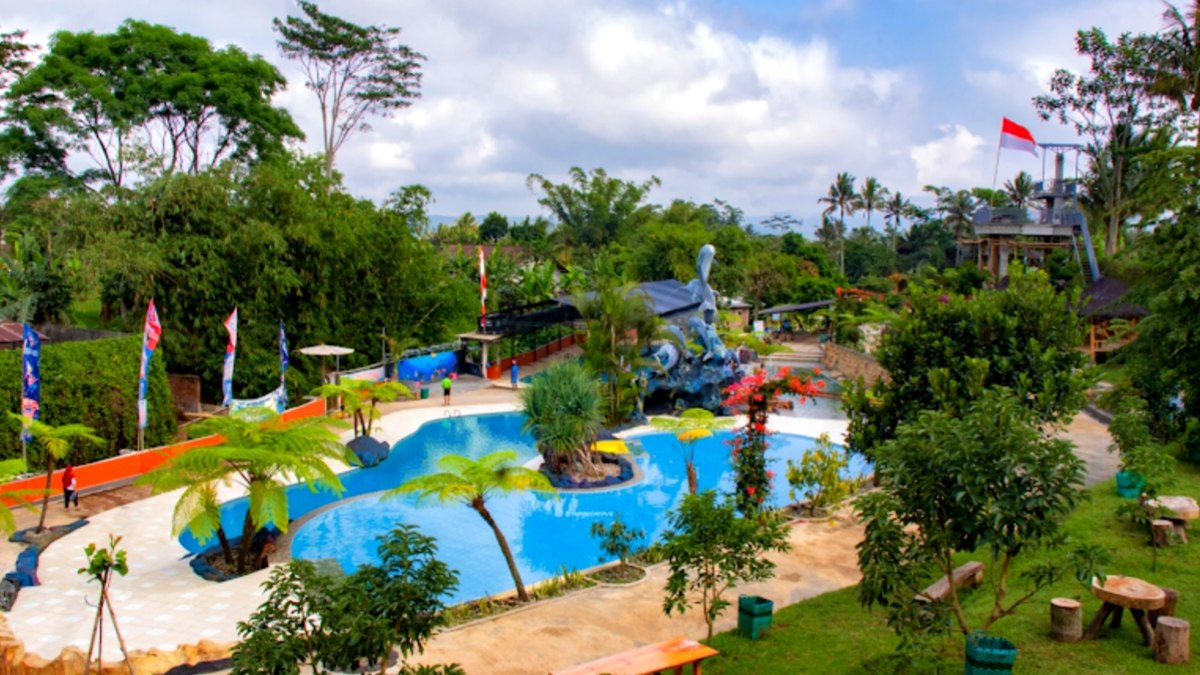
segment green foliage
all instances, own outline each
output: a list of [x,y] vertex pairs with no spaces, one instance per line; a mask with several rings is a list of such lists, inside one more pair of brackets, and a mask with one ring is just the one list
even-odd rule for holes
[[[85,442],[72,443],[64,459],[72,464],[82,464],[117,455],[118,449],[136,447],[137,427],[137,381],[141,355],[141,336],[76,342],[43,344],[41,355],[41,372],[42,378],[40,419],[51,424],[78,423],[89,427],[105,441],[100,444]],[[162,357],[158,354],[151,360],[147,391],[148,425],[145,435],[146,448],[169,443],[175,432],[175,414]],[[0,420],[0,458],[21,458],[19,432],[20,420],[3,416]],[[21,382],[21,353],[20,349],[0,351],[0,373],[11,382]],[[20,387],[0,388],[0,406],[8,410],[20,410]],[[36,445],[28,461],[35,466],[45,462]]]
[[349,577],[336,577],[320,574],[312,563],[298,560],[275,568],[263,586],[267,598],[247,621],[238,623],[238,633],[242,640],[232,651],[233,673],[299,673],[302,665],[309,664],[315,672],[330,671],[342,672],[365,665],[386,664],[393,648],[400,651],[402,673],[462,673],[458,666],[410,666],[402,662],[414,653],[420,653],[436,628],[446,624],[441,597],[457,588],[457,574],[436,558],[437,547],[433,539],[420,534],[414,526],[403,524],[379,539],[380,565],[365,565]]
[[[889,622],[901,636],[935,628],[924,623],[914,597],[926,585],[929,571],[949,578],[954,568],[953,555],[957,552],[990,551],[996,574],[992,575],[995,602],[981,626],[985,630],[1000,618],[1011,614],[1033,593],[1007,598],[1013,560],[1022,553],[1045,557],[1045,561],[1027,568],[1022,575],[1034,591],[1055,582],[1073,566],[1085,584],[1102,557],[1095,549],[1080,550],[1070,557],[1055,553],[1064,544],[1059,525],[1080,500],[1083,469],[1069,442],[1041,434],[1039,416],[1008,389],[991,389],[967,406],[926,412],[900,426],[895,438],[877,447],[876,472],[881,489],[859,499],[855,508],[866,525],[865,538],[858,548],[863,580],[859,588],[859,600],[868,607],[877,604],[887,609]],[[972,630],[956,591],[950,591],[948,609],[962,634]]]
[[915,419],[921,411],[942,408],[941,399],[956,401],[959,408],[974,395],[970,390],[996,386],[1010,387],[1043,423],[1068,419],[1081,407],[1090,376],[1084,368],[1085,357],[1077,348],[1083,338],[1080,319],[1063,308],[1076,305],[1074,297],[1057,292],[1042,272],[1025,272],[1012,267],[1008,289],[985,291],[971,297],[921,287],[911,294],[911,310],[891,324],[876,355],[881,365],[890,372],[891,382],[878,382],[870,391],[861,384],[848,386],[842,403],[850,419],[849,448],[870,455],[878,445],[894,437],[901,423]]
[[229,158],[242,160],[281,152],[285,140],[304,137],[286,110],[271,105],[271,98],[287,84],[277,69],[258,56],[251,56],[234,46],[216,50],[208,40],[166,27],[129,19],[109,34],[60,31],[52,37],[47,55],[38,65],[22,75],[9,89],[7,145],[16,149],[26,169],[70,175],[69,158],[95,157],[93,165],[76,175],[83,182],[97,180],[120,187],[137,173],[182,171],[195,173]]
[[816,441],[815,446],[805,451],[798,464],[788,459],[786,476],[791,489],[788,497],[794,501],[798,499],[797,494],[811,490],[808,500],[810,514],[840,502],[855,492],[860,484],[859,480],[843,478],[841,474],[849,465],[849,450],[835,448],[827,434],[822,434]]
[[695,467],[695,445],[702,438],[711,436],[714,430],[731,428],[736,420],[732,418],[716,418],[711,411],[701,408],[692,408],[683,411],[678,417],[655,417],[650,420],[654,428],[675,432],[678,449],[685,463],[689,492],[695,495],[698,489],[698,477]]
[[668,515],[668,528],[662,536],[662,548],[670,570],[663,606],[665,614],[682,613],[697,603],[708,628],[708,639],[712,638],[713,623],[730,602],[724,597],[726,592],[735,585],[768,580],[773,574],[775,564],[765,557],[765,553],[788,550],[788,527],[773,515],[767,514],[753,518],[739,518],[732,503],[718,504],[714,491],[705,491],[696,495],[686,494],[681,504]]
[[1114,440],[1109,449],[1119,451],[1121,470],[1146,479],[1142,492],[1152,498],[1158,496],[1162,488],[1169,484],[1175,469],[1175,460],[1166,447],[1155,442],[1150,430],[1150,416],[1145,401],[1135,395],[1121,399],[1109,425],[1109,431]]
[[[288,156],[243,169],[227,167],[193,176],[176,174],[156,180],[103,212],[100,221],[78,225],[90,228],[88,251],[102,284],[107,313],[121,315],[128,329],[140,331],[145,300],[155,298],[164,328],[162,351],[171,372],[201,376],[204,395],[216,398],[221,380],[221,359],[227,337],[219,326],[235,304],[241,321],[235,395],[263,393],[278,386],[278,324],[283,318],[291,345],[338,344],[357,350],[340,361],[345,368],[368,364],[380,353],[380,333],[430,344],[472,327],[478,304],[476,276],[453,273],[444,257],[429,243],[414,236],[403,213],[351,197],[325,178],[320,158]],[[320,385],[321,358],[293,356],[288,372],[291,391],[309,391]]]
[[555,491],[545,475],[537,471],[512,464],[517,457],[514,451],[495,451],[476,460],[464,456],[451,454],[442,457],[436,462],[441,472],[414,478],[384,493],[385,499],[416,493],[418,500],[432,497],[440,502],[457,502],[474,509],[491,528],[508,566],[521,601],[527,602],[529,598],[506,538],[486,506],[487,499],[493,495],[528,490]]
[[[272,525],[286,533],[290,519],[286,487],[301,481],[311,490],[324,489],[339,495],[344,489],[338,476],[328,464],[332,461],[353,465],[359,463],[353,452],[339,442],[328,419],[314,417],[288,422],[271,409],[248,408],[226,417],[213,417],[197,425],[200,433],[220,435],[222,444],[195,448],[175,456],[138,479],[138,484],[150,485],[156,494],[183,488],[173,512],[172,534],[177,535],[186,529],[202,543],[217,535],[227,565],[236,565],[238,572],[248,571],[253,556],[252,541],[258,531]],[[217,484],[233,482],[248,493],[249,507],[242,524],[241,543],[235,556],[225,534],[217,496]]]
[[609,177],[603,169],[595,169],[588,173],[578,167],[572,167],[568,172],[568,183],[556,184],[538,174],[530,174],[526,181],[529,189],[540,191],[538,203],[550,211],[558,223],[555,233],[563,242],[580,248],[581,252],[587,252],[622,238],[650,215],[650,209],[644,203],[651,189],[661,184],[655,176],[640,184]]
[[519,392],[525,415],[524,429],[532,434],[536,440],[548,467],[552,470],[560,471],[573,463],[576,470],[583,471],[590,466],[590,447],[601,429],[603,417],[603,400],[594,375],[584,366],[573,360],[566,360],[552,365],[543,371]]
[[654,312],[648,296],[629,283],[621,284],[612,279],[601,279],[591,296],[576,296],[574,304],[587,324],[587,337],[582,349],[585,363],[603,377],[606,407],[605,422],[614,426],[625,420],[634,405],[634,390],[630,385],[638,368],[654,364],[641,356],[660,331],[661,321]]
[[604,554],[599,558],[600,562],[606,562],[615,557],[619,560],[621,565],[624,566],[637,541],[644,539],[645,533],[642,529],[628,527],[620,518],[620,513],[615,513],[611,523],[606,526],[603,522],[597,521],[592,523],[591,532],[592,537],[599,539],[599,545]]
[[365,118],[375,115],[387,116],[396,110],[408,107],[420,94],[420,63],[425,57],[398,41],[400,28],[373,25],[361,26],[335,16],[321,12],[315,3],[302,0],[298,3],[303,16],[272,20],[274,29],[280,36],[277,45],[286,59],[299,61],[307,76],[306,86],[317,95],[320,109],[327,174],[331,174],[337,152],[352,134],[370,129]]
[[507,218],[494,210],[486,215],[480,225],[479,234],[481,241],[486,242],[495,242],[504,239],[507,235],[509,231],[509,223]]
[[337,397],[341,398],[343,411],[351,415],[356,437],[370,435],[374,422],[382,417],[377,404],[395,401],[402,397],[410,398],[414,395],[406,386],[399,382],[362,380],[346,378],[336,383],[326,383],[316,389],[312,394],[324,398]]
[[88,562],[88,566],[76,570],[78,574],[85,575],[103,585],[107,583],[110,576],[114,572],[120,576],[125,576],[128,572],[126,551],[116,548],[122,537],[110,535],[109,547],[100,548],[94,543],[90,543],[83,549]]

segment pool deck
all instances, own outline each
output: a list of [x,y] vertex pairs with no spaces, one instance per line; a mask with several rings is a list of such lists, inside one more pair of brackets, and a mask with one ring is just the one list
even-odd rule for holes
[[[122,537],[120,545],[128,554],[130,574],[115,580],[110,595],[129,649],[168,649],[205,639],[220,643],[237,641],[236,623],[247,618],[263,599],[259,587],[269,572],[264,570],[220,584],[206,581],[191,572],[187,552],[170,533],[171,515],[178,492],[147,497],[146,488],[132,487],[80,499],[89,524],[57,541],[42,554],[39,568],[40,586],[23,589],[6,621],[28,651],[50,659],[70,645],[87,650],[93,621],[95,588],[75,571],[85,564],[83,548],[89,543],[105,544],[110,534]],[[660,610],[666,568],[657,566],[644,581],[632,586],[595,588],[440,634],[429,643],[423,662],[460,662],[469,673],[518,673],[546,671],[681,634],[702,638],[704,625],[696,613],[668,618]],[[743,589],[774,599],[779,607],[855,583],[859,578],[854,547],[861,537],[861,527],[845,514],[830,521],[798,525],[792,529],[792,551],[774,556],[779,566],[775,579]],[[516,411],[516,392],[507,387],[482,386],[455,396],[456,405],[442,407],[437,399],[389,404],[373,435],[390,444],[414,432],[421,424],[447,416]],[[1105,427],[1081,415],[1063,433],[1076,441],[1088,465],[1090,483],[1113,475],[1116,459],[1102,450],[1109,443]],[[838,442],[845,434],[846,422],[773,416],[772,430],[814,436],[827,432]],[[76,512],[64,512],[61,502],[52,500],[48,515],[49,524],[70,522]],[[18,547],[6,542],[0,546],[0,563],[10,570]],[[736,610],[727,610],[717,624],[718,631],[730,628],[736,622]],[[36,513],[17,512],[18,528],[36,524]],[[115,655],[115,635],[106,624],[106,654]],[[236,489],[223,488],[222,498],[238,497]],[[621,435],[636,434],[650,429],[643,426]]]

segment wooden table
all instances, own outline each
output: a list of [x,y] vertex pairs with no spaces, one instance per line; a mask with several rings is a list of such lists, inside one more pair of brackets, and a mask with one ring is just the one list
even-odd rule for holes
[[684,666],[692,664],[694,675],[701,675],[701,661],[720,652],[693,640],[678,637],[665,642],[653,644],[618,654],[591,661],[562,670],[555,671],[550,675],[649,675],[670,669],[677,675],[682,675]]
[[1195,498],[1184,496],[1164,496],[1149,500],[1144,505],[1149,509],[1156,511],[1161,508],[1164,512],[1163,516],[1174,524],[1175,531],[1183,543],[1187,543],[1186,527],[1188,521],[1200,519],[1200,507]]
[[1102,606],[1084,634],[1085,639],[1096,639],[1105,619],[1112,615],[1110,627],[1118,629],[1124,609],[1129,609],[1140,630],[1145,644],[1150,645],[1153,630],[1145,611],[1161,609],[1166,601],[1166,594],[1161,588],[1143,580],[1131,577],[1116,575],[1109,575],[1102,586],[1098,579],[1093,579],[1091,590],[1094,596],[1103,601]]

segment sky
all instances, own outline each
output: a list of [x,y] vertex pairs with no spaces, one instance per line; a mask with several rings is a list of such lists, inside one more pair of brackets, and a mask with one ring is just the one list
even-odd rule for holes
[[[525,182],[531,172],[562,182],[569,167],[604,168],[610,175],[639,182],[656,175],[663,183],[650,194],[651,202],[725,200],[754,219],[785,212],[801,219],[809,233],[820,222],[818,199],[841,170],[862,179],[870,175],[921,204],[930,201],[920,188],[932,183],[957,188],[991,184],[1001,117],[1026,125],[1040,142],[1072,142],[1070,129],[1038,119],[1031,103],[1056,67],[1087,68],[1074,51],[1074,31],[1096,25],[1110,34],[1161,29],[1161,0],[694,0],[690,2],[587,0],[322,0],[321,10],[361,24],[400,26],[402,42],[426,56],[421,99],[390,118],[379,118],[345,145],[336,159],[350,193],[378,201],[400,186],[421,183],[433,191],[432,213],[450,216],[497,211],[513,217],[543,213]],[[276,98],[307,134],[304,150],[320,150],[319,110],[298,66],[278,55],[270,19],[297,12],[293,0],[123,0],[119,2],[0,0],[1,30],[26,29],[29,40],[44,44],[55,30],[110,32],[128,17],[159,23],[264,56],[286,74],[289,88]],[[1022,169],[1041,177],[1041,162],[1030,155],[1005,151],[999,162],[1000,183]]]

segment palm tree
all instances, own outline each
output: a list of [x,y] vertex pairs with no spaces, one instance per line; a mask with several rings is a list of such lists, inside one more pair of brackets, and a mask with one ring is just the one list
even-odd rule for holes
[[619,284],[609,278],[602,281],[594,294],[576,297],[574,303],[581,316],[586,320],[588,333],[583,348],[584,362],[596,372],[604,375],[608,409],[605,420],[609,424],[621,423],[631,408],[632,392],[630,385],[639,367],[652,367],[653,362],[642,357],[661,328],[661,321],[652,308],[648,296],[631,283]]
[[681,455],[685,462],[689,492],[694,495],[698,493],[698,476],[695,466],[695,443],[702,438],[711,436],[714,430],[730,428],[735,421],[731,418],[716,418],[711,411],[701,408],[691,408],[682,412],[679,417],[656,417],[651,420],[652,426],[658,429],[675,432]]
[[[974,198],[968,190],[960,190],[946,195],[945,199],[939,200],[939,209],[942,213],[945,224],[952,229],[955,240],[961,240],[971,232],[972,217],[976,207]],[[957,251],[956,258],[956,265],[961,261],[962,247],[960,242]]]
[[445,455],[436,462],[441,472],[414,478],[385,493],[384,498],[390,498],[416,492],[418,500],[431,497],[442,503],[457,502],[474,509],[491,528],[504,556],[521,601],[526,602],[529,598],[507,540],[485,504],[492,495],[532,489],[553,492],[553,487],[546,476],[538,471],[513,465],[517,457],[516,452],[504,450],[491,453],[476,460],[460,455]]
[[393,381],[377,382],[347,378],[335,383],[327,383],[313,391],[313,395],[324,398],[340,398],[342,402],[342,409],[352,417],[355,437],[370,435],[374,421],[381,417],[377,403],[393,402],[402,397],[411,398],[413,393],[402,383]]
[[1027,208],[1031,205],[1034,189],[1034,183],[1031,175],[1022,170],[1011,180],[1005,182],[1004,186],[1004,190],[1007,194],[1010,201],[1013,205],[1023,209]]
[[575,361],[564,361],[549,367],[520,392],[525,415],[524,428],[536,438],[547,468],[559,472],[565,463],[572,463],[585,473],[594,473],[590,448],[601,430],[604,415],[603,398],[594,376],[586,367]]
[[[1182,116],[1200,115],[1200,1],[1194,0],[1186,12],[1171,4],[1167,4],[1162,16],[1166,24],[1164,31],[1155,36],[1149,85],[1151,95],[1174,102]],[[1196,144],[1200,148],[1200,132],[1196,138]],[[1193,126],[1185,123],[1184,127]]]
[[10,417],[21,423],[23,433],[28,433],[39,446],[43,449],[46,473],[44,487],[42,491],[42,503],[37,532],[42,533],[45,528],[45,523],[56,460],[61,460],[67,457],[74,441],[81,440],[97,444],[103,443],[103,439],[95,435],[93,428],[80,424],[69,424],[54,426],[35,420],[27,418],[17,413],[9,412]]
[[[149,484],[156,494],[183,488],[174,510],[172,534],[176,536],[187,529],[202,544],[215,534],[220,543],[225,562],[245,573],[251,560],[253,538],[258,531],[272,524],[286,533],[289,520],[289,507],[286,489],[290,483],[303,482],[311,491],[320,488],[339,494],[345,490],[329,461],[357,464],[358,460],[330,428],[330,420],[319,417],[288,422],[274,411],[261,408],[249,408],[229,416],[212,418],[198,425],[198,431],[220,435],[223,440],[219,445],[194,448],[170,459],[138,480],[138,484]],[[230,482],[240,486],[248,493],[249,507],[242,523],[240,546],[235,557],[222,522],[216,490],[218,484]]]
[[845,219],[846,214],[852,215],[860,204],[859,196],[854,189],[855,177],[847,172],[841,172],[836,176],[835,181],[829,188],[827,196],[819,198],[818,202],[828,205],[823,214],[828,215],[836,211],[838,212],[840,226],[835,230],[838,234],[838,251],[839,269],[843,276],[845,272],[844,247]]
[[864,182],[859,197],[859,203],[861,207],[866,213],[866,223],[867,227],[871,227],[871,216],[873,211],[881,209],[885,203],[888,197],[889,191],[885,188],[873,177],[867,177]]
[[902,219],[910,213],[913,205],[898,191],[890,195],[881,207],[888,223],[885,227],[890,239],[893,252],[897,251],[897,240],[902,230]]

